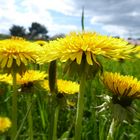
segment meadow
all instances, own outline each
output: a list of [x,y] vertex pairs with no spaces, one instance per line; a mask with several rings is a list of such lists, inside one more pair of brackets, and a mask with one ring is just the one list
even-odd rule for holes
[[[79,70],[77,74],[73,75],[73,72],[71,73],[71,69],[67,68],[71,63],[66,64],[58,60],[41,64],[36,63],[36,61],[32,61],[27,64],[23,65],[26,61],[21,55],[20,61],[22,62],[17,61],[18,57],[13,57],[13,59],[2,63],[3,57],[0,61],[1,65],[0,86],[0,117],[8,117],[11,121],[10,126],[2,131],[0,127],[0,140],[70,140],[74,140],[75,135],[75,126],[79,130],[78,126],[75,124],[77,116],[76,114],[78,106],[77,107],[79,90],[78,93],[75,87],[78,85],[74,85],[71,87],[67,87],[68,83],[63,83],[59,86],[63,89],[59,89],[58,79],[61,79],[70,81],[75,82],[80,85],[81,83],[78,78]],[[102,80],[102,74],[106,71],[115,73],[116,72],[122,75],[129,75],[140,79],[140,62],[139,58],[132,57],[128,59],[112,60],[99,55],[95,58],[101,65],[100,71],[93,68],[92,73],[88,72],[88,78],[83,81],[84,88],[83,90],[84,94],[84,98],[81,104],[83,107],[82,121],[80,126],[81,132],[76,132],[80,134],[81,140],[139,140],[140,134],[140,118],[139,114],[140,100],[136,98],[132,103],[135,109],[134,116],[130,114],[133,118],[128,121],[124,119],[115,126],[115,131],[111,130],[113,134],[113,137],[108,137],[113,116],[112,111],[111,101],[113,94],[110,90],[107,89]],[[24,78],[17,75],[26,72],[27,70],[31,70],[35,71],[35,73],[31,71],[27,73]],[[24,57],[28,60],[34,59],[32,55],[31,57]],[[72,70],[76,71],[74,70],[78,67],[74,67]],[[48,81],[45,86],[44,81]],[[123,109],[122,112],[121,117],[123,117]],[[7,73],[10,75],[5,75]],[[67,90],[65,93],[65,88]],[[26,66],[26,69],[23,67]],[[13,64],[9,64],[13,62]],[[1,121],[0,125],[2,125]]]

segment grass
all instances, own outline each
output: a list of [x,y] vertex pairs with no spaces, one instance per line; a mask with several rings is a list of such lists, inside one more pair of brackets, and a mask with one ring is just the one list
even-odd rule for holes
[[[103,85],[99,78],[99,74],[97,74],[94,80],[88,81],[85,86],[85,91],[86,91],[84,96],[85,100],[83,119],[82,128],[82,140],[106,140],[109,129],[111,122],[111,112],[109,108],[104,110],[104,111],[99,113],[100,109],[96,107],[99,106],[104,102],[103,98],[99,97],[101,95],[112,95]],[[39,86],[35,86],[35,94],[29,93],[27,94],[32,94],[33,105],[32,105],[33,139],[36,140],[48,140],[49,124],[50,120],[49,111],[49,94],[41,88]],[[62,104],[60,108],[59,113],[57,125],[57,136],[58,140],[72,140],[74,136],[74,130],[76,115],[76,106],[68,106],[66,103],[66,99],[69,98],[72,100],[77,101],[77,95],[70,96],[63,95],[60,99]],[[104,71],[119,72],[122,74],[127,74],[132,75],[140,79],[140,60],[128,60],[123,62],[119,62],[111,61],[107,59],[99,58],[103,65]],[[140,122],[139,117],[133,121],[133,125],[126,122],[122,124],[116,131],[114,136],[114,140],[139,140],[140,134],[139,129],[140,131]],[[12,91],[10,86],[2,83],[0,85],[0,115],[5,116],[11,117],[11,99]],[[26,93],[18,93],[18,130],[24,118],[27,111]],[[28,119],[29,118],[25,118],[25,121],[21,130],[18,137],[18,140],[29,140]],[[58,77],[68,79],[70,78],[66,76],[63,76],[61,63],[59,61],[58,70]],[[5,140],[10,137],[10,128],[9,131],[5,132]],[[140,101],[136,100],[133,105],[140,107]],[[47,71],[48,66],[47,64],[43,66],[40,68]],[[75,81],[77,79],[72,79]]]

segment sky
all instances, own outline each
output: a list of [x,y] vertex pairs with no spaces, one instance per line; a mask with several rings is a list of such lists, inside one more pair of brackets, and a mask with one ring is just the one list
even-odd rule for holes
[[9,34],[9,30],[12,25],[16,25],[25,26],[27,33],[30,26],[32,22],[37,22],[45,26],[48,30],[48,35],[53,36],[53,35],[62,34],[62,33],[67,34],[72,31],[81,31],[81,16],[83,6],[84,8],[84,17],[85,15],[84,21],[85,31],[94,31],[106,35],[126,37],[140,38],[140,0],[0,0],[0,33]]

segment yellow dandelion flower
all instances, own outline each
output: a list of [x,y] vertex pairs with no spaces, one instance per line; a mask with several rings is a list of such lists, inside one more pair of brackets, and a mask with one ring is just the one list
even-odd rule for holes
[[47,43],[47,42],[42,40],[38,40],[33,43],[37,44],[41,46],[45,46]]
[[[75,82],[65,80],[59,79],[57,81],[58,92],[64,94],[62,93],[67,94],[74,94],[79,92],[79,84]],[[42,85],[42,87],[46,89],[48,91],[50,91],[49,86],[48,80],[45,80]]]
[[[48,75],[43,71],[35,70],[29,70],[25,72],[22,76],[18,74],[17,75],[17,81],[16,81],[18,85],[22,85],[30,83],[34,83],[35,82],[44,80]],[[2,82],[12,85],[13,84],[12,79],[11,73],[10,75],[5,74],[1,74],[0,77],[0,82]]]
[[140,58],[140,46],[136,46],[134,49],[134,53],[135,53],[137,58]]
[[107,87],[114,95],[122,97],[128,97],[132,99],[136,98],[140,98],[140,81],[137,80],[137,78],[135,78],[132,76],[127,76],[129,75],[124,76],[119,74],[120,73],[105,72],[103,75],[103,81],[104,83]]
[[95,63],[97,63],[96,58],[97,55],[101,55],[108,58],[115,59],[115,60],[128,58],[130,57],[129,55],[132,51],[133,46],[132,45],[128,45],[128,42],[124,41],[123,39],[119,39],[111,37],[103,36],[94,32],[84,32],[80,33],[72,32],[64,38],[61,38],[56,41],[50,41],[49,45],[52,47],[47,47],[45,51],[46,55],[41,58],[40,60],[42,61],[49,62],[56,59],[60,59],[62,62],[66,62],[68,60],[75,61],[79,64],[81,64],[82,60],[85,59],[89,65],[93,65],[95,61]]
[[7,74],[0,74],[0,82],[3,83],[12,85],[12,76]]
[[12,82],[12,77],[10,75],[4,74],[0,74],[0,82],[5,82],[3,83],[11,84]]
[[30,42],[18,37],[12,37],[11,39],[7,39],[3,40],[0,41],[0,67],[3,68],[9,68],[9,69],[16,66],[16,67],[20,67],[25,66],[29,63],[27,62],[36,62],[36,60],[38,56],[41,49],[42,48],[38,45]]
[[44,80],[47,76],[48,75],[44,72],[43,72],[36,70],[29,70],[25,72],[22,76],[18,75],[17,78],[17,84],[21,85],[35,82]]
[[13,79],[11,74],[7,75],[9,74],[1,74],[3,75],[3,79],[1,79],[1,81],[10,85],[14,84],[13,83]]
[[111,107],[112,115],[114,119],[115,120],[119,122],[123,122],[121,121],[125,120],[131,123],[133,122],[133,118],[135,114],[136,116],[136,108],[133,107],[132,102],[135,99],[140,98],[140,81],[136,80],[138,79],[133,77],[134,76],[125,75],[127,76],[120,75],[120,73],[105,72],[102,77],[103,81],[106,86],[113,94],[111,102],[109,103],[109,107]]
[[5,117],[0,117],[0,132],[2,132],[2,133],[8,130],[11,126],[11,122],[9,118]]

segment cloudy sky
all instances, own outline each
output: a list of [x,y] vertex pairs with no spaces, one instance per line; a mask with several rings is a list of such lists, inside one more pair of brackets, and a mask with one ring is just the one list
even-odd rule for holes
[[49,32],[49,35],[52,36],[56,34],[65,33],[72,31],[81,31],[81,16],[82,6],[85,10],[85,30],[90,31],[94,31],[98,32],[102,34],[117,36],[126,37],[140,37],[140,0],[0,0],[0,33],[9,33],[9,29],[13,24],[23,26],[28,30],[32,22],[38,22],[46,26]]

